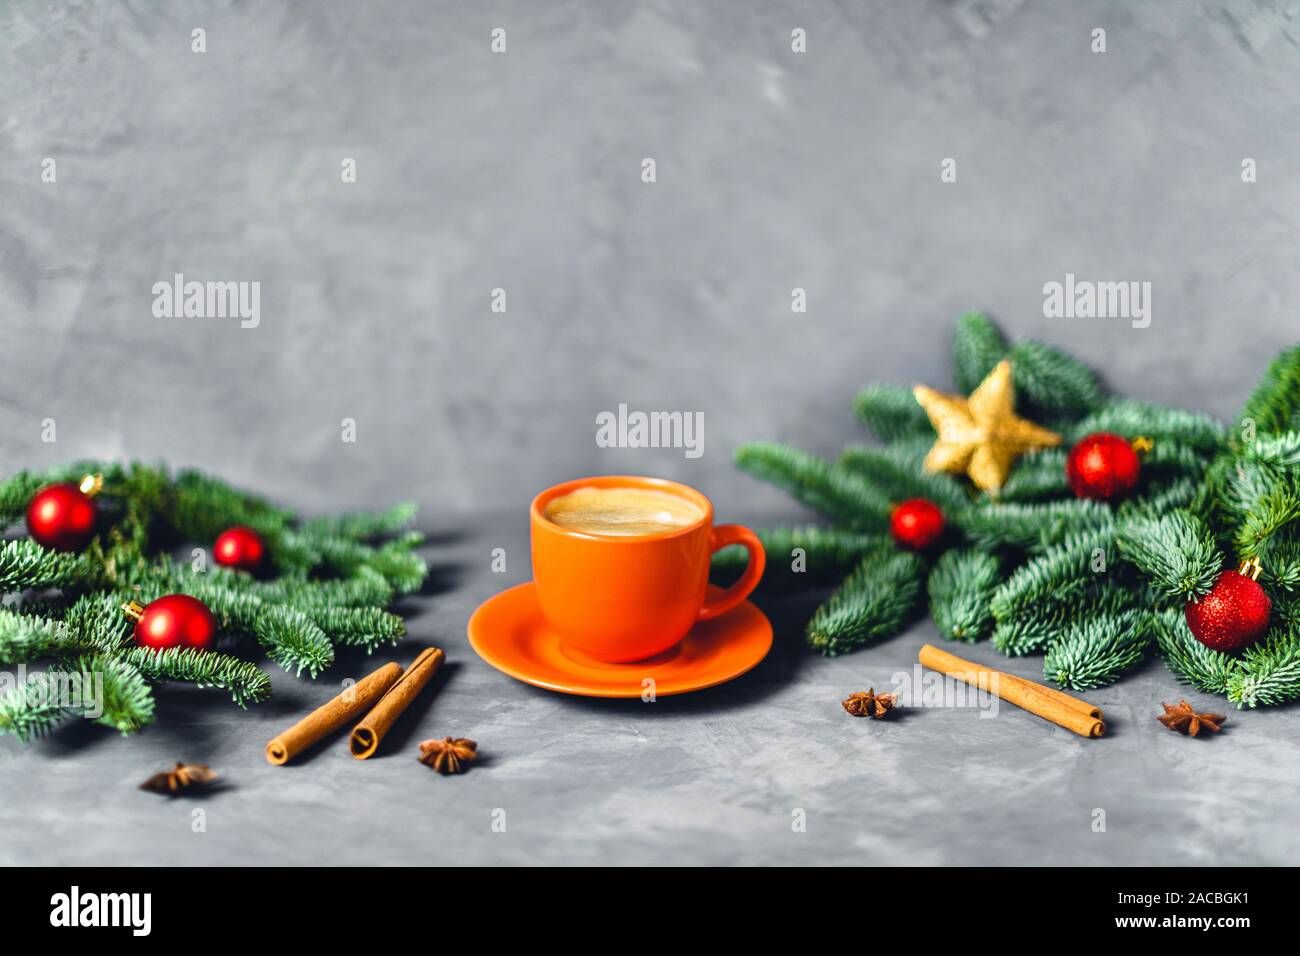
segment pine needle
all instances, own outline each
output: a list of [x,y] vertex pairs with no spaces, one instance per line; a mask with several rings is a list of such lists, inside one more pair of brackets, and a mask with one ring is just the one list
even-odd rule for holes
[[1069,690],[1087,690],[1112,684],[1144,658],[1152,643],[1152,633],[1141,612],[1131,611],[1117,615],[1090,614],[1071,623],[1060,638],[1047,651],[1044,658],[1044,676]]
[[1185,511],[1173,511],[1159,518],[1140,518],[1130,521],[1122,528],[1117,541],[1120,553],[1150,577],[1161,593],[1171,597],[1189,598],[1203,595],[1211,589],[1223,567],[1223,558],[1212,533],[1200,519]]
[[832,657],[899,632],[906,623],[917,603],[923,567],[920,558],[887,545],[865,556],[858,567],[814,614],[807,627],[806,634],[809,644],[822,653]]
[[855,474],[841,467],[833,466],[819,458],[778,443],[754,443],[741,446],[736,452],[736,463],[740,469],[784,489],[802,503],[851,530],[871,532],[885,530],[893,504],[887,495]]
[[952,549],[941,556],[929,577],[928,588],[931,615],[940,634],[946,638],[973,643],[989,637],[994,625],[991,602],[995,587],[1000,577],[1000,564],[996,556],[974,549]]

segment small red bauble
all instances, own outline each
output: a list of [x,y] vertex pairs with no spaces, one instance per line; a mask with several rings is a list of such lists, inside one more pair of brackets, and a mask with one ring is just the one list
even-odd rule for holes
[[251,528],[244,526],[235,526],[223,531],[216,540],[213,550],[214,559],[218,564],[251,572],[257,569],[263,560],[265,549],[263,540],[259,534]]
[[79,486],[73,483],[54,484],[44,488],[35,495],[29,504],[26,515],[27,528],[31,537],[45,547],[63,551],[77,551],[84,548],[94,534],[97,515],[97,507],[91,496],[99,488],[97,479],[89,477]]
[[898,544],[913,550],[925,550],[935,544],[942,535],[945,523],[943,513],[937,505],[923,498],[914,498],[903,501],[891,512],[890,523],[891,533]]
[[1077,497],[1098,500],[1112,500],[1127,494],[1136,486],[1142,462],[1132,444],[1121,436],[1110,433],[1096,433],[1084,437],[1071,448],[1066,464],[1066,475],[1068,483]]
[[1198,601],[1189,601],[1185,607],[1185,616],[1190,629],[1198,641],[1215,651],[1230,652],[1239,650],[1251,644],[1268,628],[1272,607],[1271,601],[1265,591],[1252,577],[1238,571],[1224,570],[1210,591]]
[[144,607],[134,602],[124,607],[127,614],[135,620],[134,636],[138,645],[156,650],[174,647],[187,647],[207,651],[215,641],[217,623],[209,609],[200,601],[185,594],[171,594],[159,598]]

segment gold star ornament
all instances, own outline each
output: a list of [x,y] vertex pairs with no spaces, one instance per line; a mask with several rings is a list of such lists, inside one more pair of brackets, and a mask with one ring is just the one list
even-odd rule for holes
[[995,493],[1004,483],[1016,458],[1030,450],[1060,445],[1062,436],[1015,415],[1011,363],[1003,359],[967,398],[940,393],[920,384],[912,390],[916,399],[926,412],[938,436],[923,465],[927,471],[966,474],[979,489]]

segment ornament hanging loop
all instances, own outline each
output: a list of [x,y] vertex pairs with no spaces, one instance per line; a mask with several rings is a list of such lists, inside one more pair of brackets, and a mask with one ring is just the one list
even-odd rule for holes
[[1249,578],[1253,581],[1257,581],[1262,571],[1262,565],[1257,557],[1251,557],[1242,562],[1237,573]]
[[81,480],[78,487],[82,493],[89,497],[94,497],[101,492],[103,485],[103,475],[98,473],[93,474],[86,474]]

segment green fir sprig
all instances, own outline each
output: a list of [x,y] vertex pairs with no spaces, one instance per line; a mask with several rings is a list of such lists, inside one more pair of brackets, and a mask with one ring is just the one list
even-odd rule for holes
[[[829,528],[799,530],[813,545],[820,569],[848,576],[811,618],[806,633],[813,648],[835,655],[882,639],[906,626],[925,584],[932,617],[943,636],[969,642],[987,637],[1006,654],[1043,653],[1046,677],[1074,690],[1099,687],[1119,679],[1155,648],[1177,678],[1247,708],[1300,699],[1300,345],[1283,350],[1271,364],[1232,428],[1196,411],[1108,395],[1092,369],[1052,346],[1030,340],[1011,342],[980,312],[961,316],[952,341],[956,390],[968,395],[1002,359],[1010,360],[1020,413],[1063,434],[1064,445],[1024,455],[996,495],[976,492],[966,481],[926,472],[922,463],[935,433],[907,386],[869,384],[853,399],[856,416],[883,445],[851,445],[834,464],[788,446],[765,442],[742,446],[736,455],[740,469],[783,488],[832,524]],[[1196,641],[1184,618],[1183,605],[1209,592],[1224,569],[1248,557],[1264,565],[1260,581],[1274,602],[1273,628],[1266,638],[1238,655],[1219,654]],[[1077,499],[1065,478],[1069,444],[1096,431],[1152,439],[1137,486],[1127,498],[1113,503]],[[905,497],[926,497],[942,508],[949,529],[937,550],[923,558],[900,550],[883,536],[893,507]],[[843,548],[836,534],[878,540],[865,553]],[[793,540],[765,534],[784,557]],[[782,575],[785,584],[816,583],[816,576]],[[718,568],[737,568],[740,556],[719,556]],[[861,563],[846,571],[850,555]]]
[[816,611],[807,628],[807,638],[810,646],[831,657],[852,650],[898,632],[910,617],[916,605],[921,585],[922,561],[913,554],[900,551],[886,544],[867,554],[829,599]]
[[[176,648],[158,651],[135,646],[122,605],[132,600],[145,604],[168,593],[185,593],[204,601],[235,646],[258,645],[286,671],[316,676],[332,664],[336,645],[358,646],[370,652],[405,635],[404,620],[385,609],[395,596],[419,590],[428,570],[417,550],[423,538],[407,529],[415,508],[408,503],[374,514],[355,513],[301,520],[291,512],[206,474],[138,463],[76,462],[41,472],[23,471],[0,482],[0,518],[7,529],[20,521],[30,500],[43,486],[95,473],[102,475],[102,521],[92,542],[79,554],[52,551],[31,540],[15,537],[0,544],[0,592],[15,596],[0,611],[0,665],[47,663],[0,697],[0,730],[30,740],[79,715],[130,734],[154,720],[153,685],[172,681],[225,690],[240,707],[267,699],[271,680],[257,664],[236,654]],[[172,559],[180,544],[209,546],[221,530],[245,524],[261,534],[268,548],[267,576]]]
[[928,588],[931,616],[940,634],[947,638],[972,644],[991,635],[994,624],[992,597],[1000,576],[1000,563],[995,555],[973,548],[959,548],[946,551],[936,563],[928,579]]

